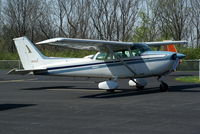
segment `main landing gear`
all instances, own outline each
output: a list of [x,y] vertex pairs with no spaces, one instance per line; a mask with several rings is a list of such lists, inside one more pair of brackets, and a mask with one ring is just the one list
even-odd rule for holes
[[147,81],[143,78],[138,78],[136,79],[137,78],[129,80],[128,84],[130,85],[128,86],[135,87],[139,90],[145,89],[143,88],[147,85]]
[[158,80],[160,83],[160,90],[161,92],[165,92],[168,91],[168,84],[162,81],[160,76],[158,79]]
[[117,84],[116,80],[107,80],[109,81],[104,81],[99,83],[98,85],[99,89],[103,89],[110,93],[114,93],[116,91],[114,90],[118,88],[118,82]]
[[[116,80],[107,80],[109,81],[104,81],[99,83],[98,85],[99,89],[103,89],[107,91],[109,93],[113,93],[116,91],[114,90],[118,88],[118,84]],[[138,89],[140,90],[144,88],[147,84],[147,81],[146,80],[141,78],[136,78],[138,79],[129,80],[129,86],[134,86]],[[160,90],[161,92],[165,92],[168,91],[168,84],[163,81],[161,75],[159,78],[158,76],[158,80],[160,83]]]
[[115,93],[115,89],[107,89],[106,92],[109,93]]

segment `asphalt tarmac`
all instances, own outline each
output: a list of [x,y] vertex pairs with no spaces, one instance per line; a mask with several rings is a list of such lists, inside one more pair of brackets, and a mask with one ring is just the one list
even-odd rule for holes
[[120,86],[116,93],[106,93],[105,91],[96,89],[98,81],[102,81],[102,79],[69,78],[61,77],[35,76],[10,76],[6,75],[6,71],[0,71],[0,134],[62,134],[66,133],[71,134],[103,134],[175,134],[200,134],[200,84],[178,82],[173,79],[176,77],[183,76],[198,75],[198,72],[176,72],[167,77],[165,81],[169,84],[170,88],[168,92],[159,92],[159,83],[153,78],[148,79],[149,84],[143,91],[138,91],[134,88],[128,87],[127,80],[120,80]]

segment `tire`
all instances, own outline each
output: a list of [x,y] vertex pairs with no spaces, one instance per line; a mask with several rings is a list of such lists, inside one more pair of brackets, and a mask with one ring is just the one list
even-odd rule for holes
[[168,91],[168,85],[166,83],[162,82],[161,82],[160,86],[160,90],[161,92],[165,92]]
[[115,89],[110,89],[106,90],[108,93],[114,93],[115,91]]
[[139,90],[143,90],[144,88],[144,86],[135,85],[137,86],[135,87]]

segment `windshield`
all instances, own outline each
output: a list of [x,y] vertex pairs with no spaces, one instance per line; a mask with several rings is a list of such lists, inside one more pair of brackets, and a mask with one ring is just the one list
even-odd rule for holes
[[147,51],[151,51],[151,49],[148,45],[144,44],[137,44],[131,47],[131,51],[133,56],[140,56],[143,52]]

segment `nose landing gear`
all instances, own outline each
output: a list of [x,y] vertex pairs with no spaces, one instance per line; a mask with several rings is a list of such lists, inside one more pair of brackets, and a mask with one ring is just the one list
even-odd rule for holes
[[160,86],[160,90],[161,92],[165,92],[168,91],[168,84],[162,81],[161,80]]
[[162,77],[158,77],[158,81],[160,82],[160,90],[161,92],[165,92],[168,91],[168,84],[164,82],[163,83]]

